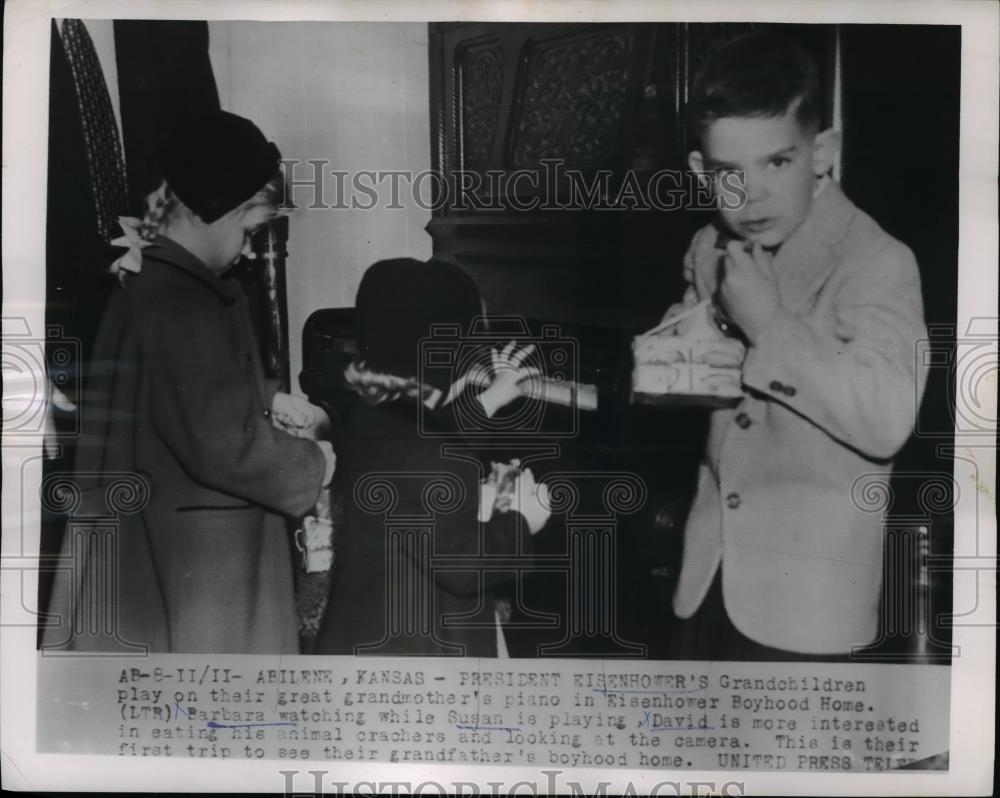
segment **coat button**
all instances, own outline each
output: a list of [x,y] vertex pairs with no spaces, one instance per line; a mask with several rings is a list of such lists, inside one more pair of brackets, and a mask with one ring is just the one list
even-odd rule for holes
[[739,507],[741,503],[741,499],[738,493],[734,492],[728,494],[726,498],[727,506],[731,509],[735,509]]
[[736,423],[740,428],[744,430],[748,428],[752,425],[752,421],[748,415],[744,412],[740,412],[735,418]]
[[797,390],[792,386],[786,386],[782,389],[785,395],[791,397],[795,396]]
[[770,383],[769,387],[771,391],[778,392],[783,392],[784,386],[780,382],[775,380]]

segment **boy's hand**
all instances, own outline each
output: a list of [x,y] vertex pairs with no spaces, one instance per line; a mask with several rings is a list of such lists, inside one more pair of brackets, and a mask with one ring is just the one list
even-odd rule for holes
[[[659,327],[661,327],[690,309],[690,306],[681,301],[668,307],[660,323]],[[684,321],[680,321],[672,324],[667,329],[667,335],[683,335],[688,325]]]
[[743,332],[751,343],[755,343],[781,305],[771,255],[766,252],[760,244],[754,244],[752,252],[748,253],[744,250],[742,242],[732,241],[726,246],[725,273],[718,289],[718,295],[722,309]]

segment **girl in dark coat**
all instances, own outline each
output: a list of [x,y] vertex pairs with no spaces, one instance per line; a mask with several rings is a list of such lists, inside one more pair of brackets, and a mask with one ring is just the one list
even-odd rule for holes
[[[318,408],[278,390],[278,385],[264,378],[245,298],[238,281],[222,278],[244,249],[252,232],[275,215],[280,154],[251,122],[223,111],[195,121],[184,135],[175,136],[162,153],[164,182],[152,197],[130,252],[116,264],[122,284],[108,302],[95,344],[83,413],[83,433],[76,460],[77,517],[118,513],[112,549],[83,546],[71,520],[63,547],[74,568],[57,576],[51,608],[65,618],[85,619],[69,634],[65,626],[49,629],[44,642],[62,649],[176,652],[298,653],[292,567],[285,517],[308,512],[333,474],[331,445],[295,437],[284,430],[318,422]],[[109,614],[86,603],[110,572],[116,594]],[[123,479],[137,489],[131,514],[115,505],[114,482]],[[102,615],[92,627],[85,618]]]
[[335,540],[335,568],[328,610],[318,637],[316,654],[497,656],[500,635],[492,591],[530,563],[531,535],[541,529],[548,517],[544,487],[539,492],[529,469],[522,470],[511,495],[494,511],[494,494],[483,485],[479,453],[456,434],[461,426],[455,414],[474,406],[488,417],[522,393],[520,384],[533,374],[521,365],[532,349],[508,347],[494,357],[497,368],[487,388],[475,396],[470,388],[455,398],[453,365],[420,364],[421,341],[432,334],[432,325],[452,325],[458,344],[482,309],[478,290],[469,276],[452,264],[401,259],[376,263],[365,273],[357,296],[359,359],[347,370],[346,379],[363,400],[351,414],[343,442],[338,444],[338,483],[346,513]]

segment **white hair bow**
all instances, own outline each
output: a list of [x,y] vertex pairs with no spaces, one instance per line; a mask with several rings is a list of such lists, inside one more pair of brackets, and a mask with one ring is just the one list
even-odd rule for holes
[[137,274],[141,271],[142,255],[142,249],[152,243],[142,238],[139,232],[141,221],[133,217],[119,216],[118,221],[123,231],[124,235],[112,240],[110,244],[120,247],[126,247],[127,251],[114,261],[109,268],[110,272],[117,275],[120,281],[124,282],[126,272]]

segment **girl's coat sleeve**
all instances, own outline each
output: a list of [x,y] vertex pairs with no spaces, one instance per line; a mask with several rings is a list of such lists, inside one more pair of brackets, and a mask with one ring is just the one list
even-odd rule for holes
[[302,515],[317,502],[325,471],[325,457],[314,441],[298,439],[272,427],[268,412],[270,396],[264,397],[257,381],[252,351],[253,343],[233,324],[232,309],[223,309],[212,295],[205,298],[203,307],[188,307],[185,312],[164,312],[151,327],[149,378],[155,427],[192,479],[207,486],[289,515]]

